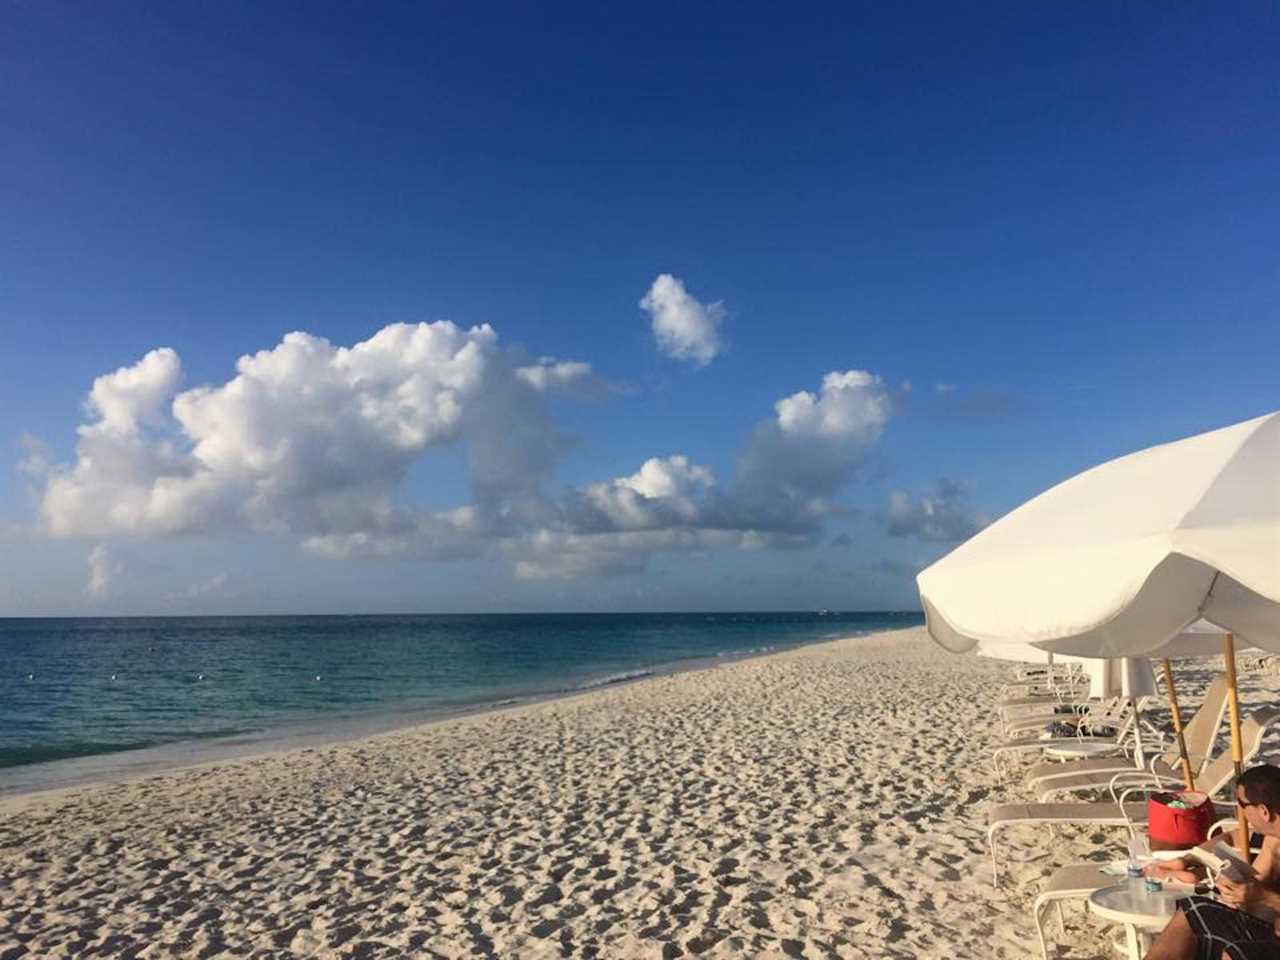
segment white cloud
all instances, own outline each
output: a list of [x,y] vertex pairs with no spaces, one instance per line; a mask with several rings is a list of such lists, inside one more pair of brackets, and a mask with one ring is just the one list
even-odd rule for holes
[[514,570],[517,578],[528,580],[570,579],[586,575],[611,576],[638,572],[644,567],[650,555],[658,552],[701,550],[735,545],[739,537],[719,531],[677,528],[656,530],[614,531],[587,534],[543,529],[535,531],[526,537],[506,543],[503,550],[515,560]]
[[801,391],[776,402],[775,417],[758,425],[738,461],[732,507],[735,513],[751,518],[765,530],[812,530],[820,518],[839,509],[834,500],[871,453],[894,412],[892,397],[880,378],[863,370],[832,371],[823,378],[820,394]]
[[[550,416],[547,393],[585,383],[593,376],[587,363],[545,357],[531,364],[523,354],[500,349],[493,329],[440,323],[390,326],[348,349],[299,331],[270,349],[243,356],[228,381],[181,390],[181,364],[173,350],[159,350],[94,382],[73,463],[53,464],[44,448],[32,442],[28,474],[38,482],[44,531],[67,537],[163,537],[245,531],[287,535],[313,555],[329,558],[400,557],[435,560],[502,556],[522,579],[635,572],[656,552],[787,547],[815,542],[824,517],[840,512],[843,489],[871,454],[893,412],[892,398],[879,377],[861,370],[831,371],[816,392],[801,391],[782,398],[749,435],[727,484],[686,454],[648,458],[634,471],[552,497],[545,489],[570,444]],[[427,511],[399,501],[407,474],[429,451],[455,444],[466,454],[471,500],[450,510]],[[103,547],[91,564],[93,589],[109,593],[115,568]]]
[[651,458],[634,474],[607,482],[590,485],[584,492],[585,501],[604,515],[616,528],[637,529],[677,525],[695,522],[700,512],[697,496],[714,485],[714,477],[709,468],[693,464],[683,454],[665,458]]
[[534,389],[543,392],[555,389],[561,389],[585,383],[592,379],[592,367],[587,363],[575,361],[559,361],[552,357],[542,357],[534,364],[517,367],[515,372],[517,377]]
[[87,401],[88,408],[98,416],[97,422],[80,428],[81,434],[106,433],[124,436],[136,434],[141,423],[154,422],[163,416],[165,407],[181,380],[181,366],[177,355],[171,348],[160,348],[151,351],[132,367],[121,367],[113,373],[96,378]]
[[955,542],[968,539],[989,523],[989,518],[969,507],[967,488],[955,481],[943,478],[937,481],[933,492],[922,496],[916,502],[904,491],[891,492],[888,507],[888,531],[891,536],[911,537],[928,542]]
[[98,419],[81,427],[77,462],[50,475],[41,507],[47,528],[56,535],[168,535],[236,525],[252,529],[321,532],[337,529],[363,529],[390,513],[389,497],[412,461],[431,446],[454,439],[460,431],[467,402],[479,392],[495,353],[496,336],[486,325],[468,331],[443,323],[391,326],[347,350],[305,333],[289,333],[276,348],[239,359],[236,377],[221,386],[203,386],[176,394],[179,360],[172,351],[153,351],[137,364],[96,380],[88,405]]
[[692,488],[710,486],[715,483],[711,469],[693,464],[684,455],[677,455],[667,458],[649,458],[637,473],[614,481],[617,487],[629,489],[647,498],[684,498]]
[[651,326],[661,352],[675,359],[688,360],[704,367],[724,349],[719,329],[725,316],[724,306],[718,302],[702,304],[687,292],[681,280],[669,274],[660,274],[638,305],[651,316]]
[[367,530],[315,535],[303,539],[303,550],[331,560],[364,557],[412,557],[441,560],[472,558],[480,554],[483,541],[496,535],[494,523],[482,516],[481,511],[472,504],[452,510],[434,514],[419,512],[400,511]]
[[957,387],[953,384],[939,382],[935,384],[935,392],[938,394],[948,394],[954,392]]
[[820,397],[804,390],[777,402],[776,407],[778,427],[784,434],[843,440],[866,444],[877,440],[891,413],[891,401],[879,378],[865,371],[851,370],[843,372],[832,372],[825,375]]
[[115,561],[104,544],[99,544],[92,549],[88,557],[89,576],[86,588],[86,594],[98,599],[108,599],[111,595],[115,578],[123,569]]
[[880,378],[862,370],[828,372],[818,394],[801,391],[776,402],[774,416],[756,426],[739,458],[736,472],[727,487],[718,487],[710,470],[681,455],[647,460],[636,473],[587,486],[565,508],[559,537],[547,531],[541,539],[517,544],[511,548],[519,555],[517,575],[527,578],[565,577],[590,571],[617,572],[628,568],[621,558],[664,551],[727,548],[746,550],[804,545],[814,542],[824,517],[843,510],[837,498],[878,441],[893,412],[892,398]]

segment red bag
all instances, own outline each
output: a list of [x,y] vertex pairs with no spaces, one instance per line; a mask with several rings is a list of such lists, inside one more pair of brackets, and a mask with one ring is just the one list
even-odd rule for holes
[[1214,807],[1208,796],[1200,791],[1183,791],[1176,793],[1155,793],[1148,800],[1148,834],[1152,849],[1175,849],[1194,846],[1204,841],[1214,820]]

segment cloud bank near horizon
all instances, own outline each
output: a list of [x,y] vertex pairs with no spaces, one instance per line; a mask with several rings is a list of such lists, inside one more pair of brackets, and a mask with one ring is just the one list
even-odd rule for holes
[[[521,352],[504,348],[488,324],[467,329],[443,322],[390,325],[349,348],[303,332],[288,333],[275,347],[242,357],[225,383],[184,388],[181,360],[171,348],[154,349],[134,364],[96,378],[90,390],[73,463],[57,465],[34,439],[21,469],[35,481],[43,530],[51,536],[97,539],[211,536],[235,530],[286,536],[321,557],[501,558],[520,579],[543,580],[638,572],[654,553],[802,546],[818,541],[824,519],[844,511],[838,497],[870,457],[894,414],[894,399],[879,376],[862,370],[829,371],[817,390],[790,393],[746,435],[731,476],[722,479],[684,452],[657,454],[630,471],[554,495],[546,492],[570,444],[552,417],[547,399],[557,392],[573,395],[600,383],[588,362],[543,357],[532,363]],[[434,449],[461,448],[468,467],[470,503],[432,512],[401,502],[408,471]],[[94,594],[110,591],[108,553],[95,550]],[[911,520],[901,506],[890,520],[904,530]],[[927,504],[912,509],[946,513],[945,496],[940,507]]]

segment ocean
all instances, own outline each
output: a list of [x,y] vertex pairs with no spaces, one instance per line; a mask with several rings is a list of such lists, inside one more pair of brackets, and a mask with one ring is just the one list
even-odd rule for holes
[[38,619],[0,619],[0,794],[39,789],[287,746],[344,739],[452,715],[569,693],[730,658],[751,656],[813,642],[923,623],[919,613],[822,613],[575,614]]

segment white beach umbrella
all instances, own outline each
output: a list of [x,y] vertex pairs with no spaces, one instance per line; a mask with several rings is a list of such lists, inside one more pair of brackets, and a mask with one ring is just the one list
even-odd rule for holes
[[1121,457],[1073,477],[1020,506],[919,574],[917,581],[929,631],[941,645],[956,651],[969,650],[981,640],[1026,642],[1054,652],[1107,657],[1145,654],[1201,617],[1255,645],[1280,651],[1280,416],[1279,412],[1229,427]]
[[1234,675],[1233,632],[1251,644],[1280,652],[1280,412],[1122,457],[1081,473],[1028,501],[925,570],[916,578],[929,632],[941,645],[959,653],[983,641],[1017,641],[1060,652],[1099,657],[1148,654],[1201,618],[1228,631],[1225,642],[1234,758],[1240,763],[1239,714]]

